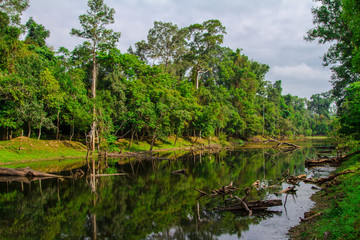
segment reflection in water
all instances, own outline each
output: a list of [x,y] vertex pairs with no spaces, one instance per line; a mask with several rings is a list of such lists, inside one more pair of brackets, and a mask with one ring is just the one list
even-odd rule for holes
[[[316,154],[314,148],[303,148],[291,153],[278,153],[274,150],[253,149],[197,155],[189,154],[175,161],[159,160],[140,161],[132,160],[113,160],[108,162],[109,168],[92,168],[88,178],[55,180],[40,180],[28,183],[8,182],[0,182],[0,235],[5,239],[237,239],[242,237],[255,239],[270,235],[261,235],[256,227],[267,228],[260,225],[265,223],[276,229],[274,221],[289,221],[290,218],[297,219],[304,213],[294,209],[294,201],[303,202],[296,196],[288,196],[286,210],[282,206],[272,208],[270,212],[258,213],[249,218],[246,214],[214,211],[214,208],[225,203],[226,199],[205,197],[197,200],[198,194],[195,188],[208,192],[231,182],[240,189],[236,194],[240,197],[244,195],[243,189],[257,180],[261,181],[258,189],[251,190],[251,199],[276,198],[285,200],[285,196],[277,196],[273,195],[285,186],[278,181],[287,168],[292,176],[305,173],[304,160]],[[128,173],[128,176],[94,177],[98,173]],[[170,174],[177,169],[186,169],[186,175]],[[303,191],[311,195],[310,184]]]

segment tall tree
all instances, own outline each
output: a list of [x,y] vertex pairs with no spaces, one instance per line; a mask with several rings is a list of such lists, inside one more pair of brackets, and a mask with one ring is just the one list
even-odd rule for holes
[[333,94],[338,100],[337,104],[340,106],[342,102],[345,92],[345,88],[349,86],[349,84],[360,80],[360,74],[353,71],[353,59],[354,45],[352,44],[353,32],[348,22],[343,16],[343,0],[315,0],[322,4],[318,7],[314,8],[312,11],[314,17],[313,21],[315,25],[314,29],[309,30],[305,39],[309,41],[313,41],[317,39],[320,44],[330,43],[331,44],[327,52],[323,57],[324,66],[331,66],[331,70],[333,71],[332,82],[334,90]]
[[205,73],[211,70],[208,63],[216,52],[216,47],[223,43],[224,34],[226,34],[225,28],[219,20],[209,20],[199,24],[194,24],[188,27],[189,33],[190,31],[188,44],[190,49],[189,53],[187,54],[187,58],[192,64],[192,72],[194,82],[197,90],[199,87],[200,74]]
[[120,33],[106,28],[110,24],[114,24],[114,18],[115,10],[111,8],[104,4],[103,0],[89,0],[88,5],[89,9],[86,14],[80,15],[79,18],[82,28],[81,30],[77,29],[71,29],[71,35],[83,38],[90,41],[90,45],[86,41],[84,45],[90,47],[92,58],[92,85],[91,89],[92,97],[94,101],[93,112],[93,121],[90,134],[91,142],[91,149],[94,150],[95,148],[95,135],[97,123],[97,117],[95,100],[96,96],[97,72],[97,62],[96,60],[98,51],[102,52],[114,48],[120,37]]

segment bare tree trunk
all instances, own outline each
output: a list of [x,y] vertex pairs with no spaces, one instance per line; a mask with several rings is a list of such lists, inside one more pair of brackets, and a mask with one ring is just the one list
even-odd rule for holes
[[199,74],[200,70],[198,65],[197,64],[196,71],[196,91],[199,87]]
[[[92,50],[93,59],[93,63],[92,82],[92,97],[94,100],[95,102],[96,94],[96,82],[97,78],[96,67],[96,54],[95,52],[96,46],[93,46],[93,52]],[[95,141],[96,123],[96,106],[94,101],[93,110],[93,118],[92,129],[91,144],[91,148],[93,152],[95,149]]]
[[60,110],[59,108],[57,115],[57,127],[56,136],[56,140],[59,140],[59,130],[60,116]]
[[152,151],[156,138],[156,134],[157,130],[156,128],[155,131],[154,131],[151,144],[150,151]]
[[28,138],[30,138],[31,134],[31,128],[30,121],[28,121]]
[[39,128],[38,141],[40,140],[41,134],[42,122],[41,120]]

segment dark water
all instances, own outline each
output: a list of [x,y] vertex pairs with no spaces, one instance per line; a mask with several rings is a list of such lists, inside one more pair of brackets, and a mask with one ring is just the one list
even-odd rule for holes
[[[315,191],[310,184],[300,184],[296,195],[288,195],[284,206],[286,195],[274,195],[289,185],[279,182],[287,168],[292,176],[306,173],[310,176],[328,174],[329,168],[309,170],[304,167],[304,160],[317,154],[314,148],[306,147],[291,153],[278,153],[273,150],[252,149],[222,152],[216,154],[188,155],[173,161],[162,160],[124,161],[112,160],[109,168],[102,167],[98,172],[103,173],[125,172],[127,176],[100,177],[96,179],[96,189],[94,194],[91,187],[92,183],[91,178],[34,181],[30,183],[8,182],[0,182],[0,239],[192,239],[287,239],[287,230],[298,223],[304,212],[309,210],[313,203],[308,199]],[[283,199],[283,206],[273,207],[268,212],[260,212],[248,217],[246,212],[242,213],[221,212],[213,209],[218,206],[224,206],[224,199],[204,197],[198,200],[199,193],[194,188],[207,192],[214,188],[231,183],[241,189],[234,193],[241,198],[244,194],[243,188],[251,186],[256,180],[262,181],[258,189],[252,188],[249,197],[253,199]],[[170,172],[179,169],[186,169],[188,175],[175,175]]]

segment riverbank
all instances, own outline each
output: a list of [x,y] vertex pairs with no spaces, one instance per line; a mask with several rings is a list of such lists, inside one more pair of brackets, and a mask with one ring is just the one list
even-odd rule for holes
[[[40,140],[23,137],[19,137],[6,141],[0,141],[0,165],[4,165],[29,162],[34,161],[53,160],[77,158],[85,158],[87,153],[86,146],[80,142],[63,140]],[[228,141],[213,137],[209,139],[191,137],[186,139],[181,138],[170,137],[162,141],[157,141],[153,148],[153,152],[178,151],[190,151],[208,149],[235,148],[239,147],[252,148],[268,148],[273,146],[277,143],[270,143],[264,144],[263,139],[260,139],[245,143],[241,140],[237,139],[230,139]],[[145,141],[133,141],[129,149],[130,141],[127,139],[120,139],[115,144],[115,155],[118,155],[130,152],[137,152],[148,151],[151,145]]]
[[355,172],[353,173],[339,176],[333,181],[323,186],[321,190],[312,196],[311,199],[316,203],[314,208],[306,215],[310,216],[321,212],[321,215],[308,221],[302,222],[289,231],[290,239],[302,240],[315,239],[345,239],[349,240],[354,239],[360,239],[360,218],[359,214],[360,206],[360,154],[358,154],[353,156],[342,164],[335,172],[350,170]]
[[[79,142],[63,140],[40,140],[23,137],[19,137],[6,141],[0,141],[0,165],[4,165],[34,161],[53,160],[76,158],[85,158],[87,154],[87,149],[85,145]],[[187,139],[170,137],[165,141],[157,141],[152,151],[187,151],[192,150],[206,146],[210,146],[214,148],[221,148],[224,146],[232,147],[240,146],[244,143],[240,140],[235,140],[230,143],[213,137],[212,140],[191,138]],[[115,143],[116,147],[116,153],[136,152],[147,151],[150,149],[150,145],[147,141],[140,142],[134,141],[129,149],[129,140],[123,139]]]

